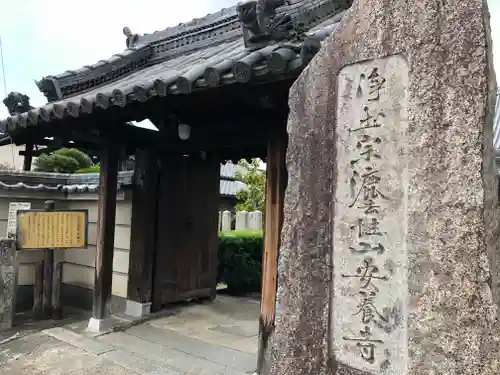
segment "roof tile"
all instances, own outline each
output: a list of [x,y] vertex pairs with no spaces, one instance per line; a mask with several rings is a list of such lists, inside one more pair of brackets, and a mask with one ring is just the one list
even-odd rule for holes
[[[77,193],[94,193],[98,192],[99,186],[99,174],[95,173],[83,174],[48,173],[42,172],[6,171],[0,171],[0,190],[6,190],[11,191],[24,190],[38,192],[59,192],[68,194]],[[234,180],[236,173],[241,167],[229,162],[221,165],[220,195],[226,197],[235,197],[238,191],[247,187],[243,182]],[[124,171],[118,173],[118,189],[132,185],[133,171]]]
[[301,70],[311,57],[309,49],[319,48],[321,42],[335,29],[343,14],[332,0],[316,0],[312,2],[301,0],[291,0],[280,10],[294,13],[299,18],[320,8],[324,17],[309,17],[314,23],[304,39],[271,45],[253,52],[246,50],[235,7],[225,9],[204,18],[151,34],[137,36],[136,46],[91,66],[84,67],[76,71],[67,71],[61,75],[48,77],[37,83],[44,92],[52,92],[55,88],[62,93],[49,104],[30,111],[29,115],[15,115],[0,123],[0,132],[14,132],[19,129],[68,116],[77,117],[82,113],[91,113],[95,106],[106,109],[112,106],[126,106],[129,102],[137,100],[143,102],[154,96],[162,96],[189,92],[236,82],[247,82],[252,79],[264,79],[266,74],[280,73],[292,69]]

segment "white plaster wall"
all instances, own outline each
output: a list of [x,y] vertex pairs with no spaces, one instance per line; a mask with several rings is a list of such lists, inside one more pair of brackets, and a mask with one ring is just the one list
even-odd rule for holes
[[18,170],[22,170],[24,161],[24,156],[19,155],[19,151],[26,149],[24,146],[17,146],[13,144],[12,145],[8,145],[0,147],[0,166],[6,167],[8,169]]
[[[70,249],[65,251],[64,256],[65,263],[63,267],[63,283],[76,285],[92,289],[94,285],[96,241],[97,235],[97,200],[87,200],[71,201],[71,199],[68,203],[68,209],[87,209],[89,212],[89,226],[88,243],[89,245],[87,249]],[[127,290],[129,259],[131,216],[131,200],[117,200],[115,232],[115,244],[113,266],[113,278],[112,293],[114,295],[126,298]]]
[[[56,208],[63,209],[87,209],[89,214],[88,249],[77,249],[55,250],[55,261],[63,261],[63,283],[92,289],[94,285],[96,241],[97,235],[97,194],[70,195],[68,200],[56,200]],[[117,200],[115,235],[115,246],[114,253],[112,294],[126,298],[127,292],[131,220],[131,200],[125,200],[124,195],[120,194]],[[42,209],[46,199],[54,199],[54,196],[46,196],[34,198],[34,194],[16,194],[12,191],[10,196],[5,196],[5,191],[0,198],[0,237],[6,235],[9,202],[31,202],[33,209]],[[35,280],[35,266],[37,262],[43,259],[43,251],[29,250],[17,252],[17,260],[20,266],[18,281],[19,285],[33,285]]]

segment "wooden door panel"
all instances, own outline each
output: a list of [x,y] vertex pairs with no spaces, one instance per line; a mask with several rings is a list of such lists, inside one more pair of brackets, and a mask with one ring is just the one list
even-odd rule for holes
[[219,198],[220,164],[217,158],[203,160],[199,157],[171,157],[162,163],[163,168],[160,176],[159,193],[158,231],[156,249],[154,308],[158,309],[165,304],[179,301],[188,298],[207,296],[215,293],[215,287],[218,243],[217,232]]

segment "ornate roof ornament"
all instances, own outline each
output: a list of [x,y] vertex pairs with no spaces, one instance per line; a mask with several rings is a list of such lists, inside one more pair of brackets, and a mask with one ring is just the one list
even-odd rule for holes
[[126,47],[129,48],[134,48],[138,42],[139,36],[138,34],[133,34],[130,29],[129,27],[124,27],[123,30],[124,35],[127,37],[126,40]]
[[28,101],[30,100],[29,96],[22,94],[18,92],[12,92],[2,101],[7,108],[10,115],[21,114],[27,112],[33,108]]
[[242,23],[245,43],[246,47],[258,47],[271,41],[276,41],[288,39],[294,27],[291,15],[285,14],[277,14],[276,9],[286,4],[287,0],[253,0],[239,3],[236,8],[240,22]]

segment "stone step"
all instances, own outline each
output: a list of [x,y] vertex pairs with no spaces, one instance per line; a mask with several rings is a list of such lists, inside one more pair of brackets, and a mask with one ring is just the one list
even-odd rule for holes
[[244,375],[245,373],[210,361],[202,358],[185,353],[176,349],[172,348],[140,338],[124,332],[117,332],[100,337],[99,340],[128,352],[133,353],[144,358],[160,362],[185,374],[222,375]]
[[141,375],[187,375],[187,373],[177,371],[177,370],[169,367],[162,363],[133,354],[128,351],[118,349],[116,350],[110,351],[103,354],[102,357],[108,361],[112,362]]
[[227,348],[222,347],[199,340],[188,337],[167,329],[161,329],[155,328],[147,324],[133,327],[125,332],[142,339],[160,344],[164,346],[217,364],[246,373],[253,373],[256,367],[257,361],[256,355],[250,354]]
[[114,350],[113,346],[105,344],[106,343],[99,342],[92,338],[86,337],[82,335],[61,327],[57,327],[49,329],[43,331],[44,334],[51,336],[59,340],[81,349],[87,352],[91,353],[95,355],[100,355],[110,351]]

